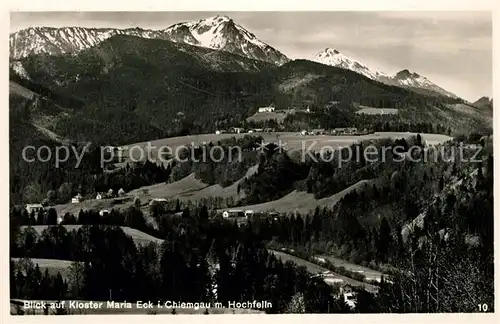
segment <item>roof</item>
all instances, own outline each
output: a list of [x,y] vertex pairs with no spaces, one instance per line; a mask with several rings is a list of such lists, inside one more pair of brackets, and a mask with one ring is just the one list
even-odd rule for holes
[[26,207],[38,207],[42,208],[44,207],[40,204],[26,204]]
[[165,202],[169,201],[165,198],[153,198],[152,197],[151,202],[156,201]]

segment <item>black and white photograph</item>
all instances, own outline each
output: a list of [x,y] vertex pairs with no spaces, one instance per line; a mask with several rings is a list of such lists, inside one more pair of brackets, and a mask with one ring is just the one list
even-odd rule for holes
[[10,11],[8,112],[9,220],[9,280],[10,315],[193,315],[244,314],[495,313],[493,190],[493,16],[491,11],[448,11]]

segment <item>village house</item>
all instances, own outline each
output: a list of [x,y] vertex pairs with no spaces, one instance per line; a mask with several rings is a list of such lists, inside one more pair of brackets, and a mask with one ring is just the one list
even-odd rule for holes
[[254,212],[253,210],[245,210],[244,213],[245,217],[248,218],[253,216]]
[[152,198],[149,203],[150,207],[151,206],[155,204],[165,204],[169,201],[167,199],[163,198]]
[[355,293],[350,285],[344,284],[346,285],[341,286],[340,291],[340,292],[343,296],[345,302],[351,309],[355,308],[356,304],[356,298]]
[[275,110],[275,108],[270,106],[268,107],[260,107],[258,110],[259,113],[266,112],[274,112]]
[[232,218],[241,217],[245,217],[245,212],[242,210],[227,210],[223,212],[222,215],[223,218]]
[[312,134],[317,135],[323,135],[325,134],[325,130],[323,129],[313,129],[311,132]]
[[101,200],[103,198],[103,194],[101,193],[97,193],[96,198],[96,200]]
[[333,135],[351,135],[357,133],[357,128],[352,128],[353,127],[349,128],[334,128],[332,132]]
[[229,130],[233,133],[238,133],[236,134],[244,133],[245,131],[245,129],[240,127],[233,127]]
[[81,202],[82,198],[81,194],[79,192],[76,196],[71,199],[71,203],[77,203]]

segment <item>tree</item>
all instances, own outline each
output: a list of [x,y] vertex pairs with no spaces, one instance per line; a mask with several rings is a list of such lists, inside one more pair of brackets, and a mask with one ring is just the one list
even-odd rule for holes
[[51,189],[47,193],[47,197],[48,201],[52,203],[53,201],[54,203],[57,197],[57,195],[56,191]]
[[55,209],[54,208],[50,208],[48,211],[47,216],[47,224],[50,225],[57,225],[57,213]]
[[58,194],[57,195],[61,202],[66,202],[70,200],[72,196],[72,187],[71,183],[67,183],[67,182],[61,185],[58,190]]
[[141,203],[141,201],[139,197],[137,195],[136,197],[135,195],[133,203],[135,205],[133,206],[140,207]]
[[43,196],[40,183],[31,183],[25,187],[23,194],[23,199],[28,202],[33,203],[35,203],[41,201],[43,197]]
[[291,300],[287,306],[285,312],[288,313],[298,314],[306,312],[303,292],[299,292],[294,295],[293,295]]
[[68,280],[69,288],[71,295],[77,298],[82,297],[83,287],[85,283],[85,265],[81,262],[73,261],[68,269]]
[[386,218],[384,217],[383,216],[380,226],[379,230],[379,234],[377,242],[377,255],[379,259],[379,260],[386,261],[388,256],[389,248],[392,242],[392,238],[391,231],[389,224]]
[[199,219],[203,221],[204,221],[208,220],[209,216],[208,209],[206,205],[204,205],[201,207]]

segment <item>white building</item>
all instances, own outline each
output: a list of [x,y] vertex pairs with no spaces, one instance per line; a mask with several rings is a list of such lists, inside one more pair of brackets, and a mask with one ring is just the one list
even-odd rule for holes
[[97,193],[96,198],[98,200],[102,199],[103,197],[101,193]]
[[71,203],[77,203],[81,202],[82,198],[83,197],[79,194],[76,195],[76,196],[72,198]]
[[240,127],[235,127],[230,130],[234,133],[241,134],[239,133],[244,133],[245,131],[245,129]]
[[274,112],[275,110],[275,108],[273,107],[260,107],[258,110],[259,113],[264,112]]
[[245,212],[242,210],[227,210],[222,213],[223,218],[230,218],[241,217],[245,217]]
[[100,210],[99,213],[99,214],[101,217],[106,215],[109,214],[109,210],[103,209],[104,210]]
[[149,204],[150,206],[156,203],[160,204],[163,203],[167,203],[168,201],[167,199],[163,198],[154,198],[150,200]]

